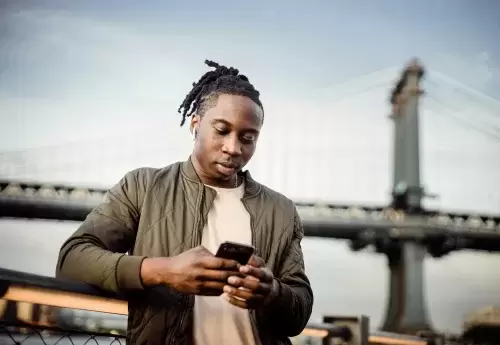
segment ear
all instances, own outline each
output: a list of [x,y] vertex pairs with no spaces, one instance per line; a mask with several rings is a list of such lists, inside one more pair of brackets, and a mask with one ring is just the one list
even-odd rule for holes
[[196,136],[199,129],[200,118],[198,115],[194,115],[191,117],[190,126],[190,131],[194,137],[195,136]]

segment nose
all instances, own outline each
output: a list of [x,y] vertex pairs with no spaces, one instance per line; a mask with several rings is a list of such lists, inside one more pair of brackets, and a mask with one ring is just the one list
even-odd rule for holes
[[222,150],[225,153],[232,156],[240,156],[242,153],[242,146],[240,141],[238,137],[232,135],[225,138]]

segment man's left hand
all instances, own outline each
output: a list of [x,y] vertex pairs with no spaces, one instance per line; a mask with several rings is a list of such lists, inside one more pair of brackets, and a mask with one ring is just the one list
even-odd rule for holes
[[263,259],[253,255],[248,264],[240,268],[240,272],[244,274],[245,278],[233,276],[228,278],[228,285],[225,286],[223,291],[225,292],[230,303],[241,308],[248,309],[255,309],[267,305],[278,293],[278,283],[274,278],[273,273],[266,267]]

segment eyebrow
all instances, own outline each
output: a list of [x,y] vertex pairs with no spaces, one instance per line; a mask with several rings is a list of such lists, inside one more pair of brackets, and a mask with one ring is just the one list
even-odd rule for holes
[[[223,124],[231,128],[234,126],[229,122],[227,120],[221,119],[213,119],[211,122],[212,125],[219,124]],[[258,133],[260,132],[256,129],[252,128],[247,128],[243,130],[244,132],[253,133]]]
[[214,119],[210,122],[213,124],[216,124],[221,123],[227,125],[227,126],[232,127],[232,124],[226,120],[222,119]]

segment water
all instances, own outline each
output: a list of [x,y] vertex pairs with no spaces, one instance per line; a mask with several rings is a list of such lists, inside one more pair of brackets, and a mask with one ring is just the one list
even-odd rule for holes
[[[381,324],[384,314],[387,297],[388,281],[388,273],[385,256],[364,251],[356,253],[351,252],[344,241],[304,238],[303,245],[307,271],[315,293],[315,304],[311,321],[319,321],[322,315],[331,314],[364,314],[370,317],[371,326],[374,330]],[[441,259],[428,258],[425,263],[425,283],[429,312],[433,326],[442,331],[459,332],[464,318],[470,311],[487,305],[500,304],[500,276],[496,273],[500,264],[500,255],[474,252],[458,252]],[[2,219],[0,223],[0,266],[11,269],[45,275],[54,276],[58,251],[62,243],[78,226],[77,222],[10,220]]]

